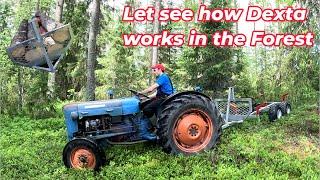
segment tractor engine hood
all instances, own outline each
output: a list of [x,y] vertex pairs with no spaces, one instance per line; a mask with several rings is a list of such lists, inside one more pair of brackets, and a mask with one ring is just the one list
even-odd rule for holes
[[74,133],[78,131],[78,124],[77,120],[85,117],[100,116],[106,115],[115,116],[129,115],[132,114],[139,113],[140,111],[139,105],[140,101],[137,97],[128,97],[130,98],[115,99],[113,100],[95,101],[88,102],[72,103],[64,106],[63,109],[67,130],[67,136],[69,141],[74,137]]
[[73,113],[72,116],[76,116],[74,110],[76,110],[77,115],[79,119],[82,119],[83,117],[96,116],[104,115],[117,116],[133,114],[137,113],[140,111],[139,106],[140,101],[138,98],[134,97],[128,97],[130,98],[115,99],[111,100],[95,101],[87,102],[75,103],[64,106],[64,110],[65,114],[65,116],[67,112],[71,113],[70,110],[73,109]]

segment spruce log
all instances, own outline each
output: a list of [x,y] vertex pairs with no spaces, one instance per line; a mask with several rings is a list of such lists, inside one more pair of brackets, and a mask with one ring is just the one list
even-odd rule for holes
[[66,42],[64,41],[67,41],[70,37],[69,31],[68,27],[63,27],[63,28],[58,30],[54,32],[51,36],[57,43],[61,43],[62,44]]
[[[14,37],[13,38],[11,42],[11,46],[22,43],[23,41],[27,40],[27,39],[28,21],[24,19],[20,24],[18,31]],[[23,56],[25,53],[25,48],[23,45],[22,47],[18,47],[16,48],[12,51],[12,55],[14,58],[18,58],[23,57]]]
[[20,47],[18,47],[13,50],[12,53],[12,57],[15,58],[20,58],[24,56],[25,55],[25,51],[26,51],[24,46]]
[[43,57],[42,52],[40,47],[36,47],[35,49],[32,49],[26,52],[25,57],[25,59],[29,62],[33,62],[42,58]]
[[55,44],[55,42],[51,37],[47,37],[43,39],[45,40],[43,42],[45,46],[50,46]]
[[56,60],[57,59],[62,55],[64,47],[62,44],[56,44],[49,46],[47,51],[49,56],[52,61]]

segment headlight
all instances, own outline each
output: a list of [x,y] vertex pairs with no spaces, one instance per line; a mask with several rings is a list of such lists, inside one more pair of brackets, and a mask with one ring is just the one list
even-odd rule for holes
[[77,112],[71,112],[71,119],[73,120],[77,120],[78,118],[79,117]]

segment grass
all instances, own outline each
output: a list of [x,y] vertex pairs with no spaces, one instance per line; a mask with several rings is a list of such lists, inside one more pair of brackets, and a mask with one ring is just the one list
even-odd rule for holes
[[175,156],[164,153],[158,145],[150,143],[139,144],[130,146],[114,146],[106,149],[106,153],[110,163],[99,172],[95,172],[87,170],[71,170],[64,167],[62,160],[62,150],[67,142],[63,118],[35,120],[24,117],[11,118],[4,116],[0,117],[0,128],[1,133],[0,142],[1,147],[0,152],[0,179],[123,179],[202,179],[206,178],[213,179],[238,179],[242,178],[251,179],[320,179],[320,153],[319,130],[319,117],[316,113],[314,105],[295,109],[291,115],[285,117],[279,121],[270,123],[265,116],[260,119],[252,119],[224,130],[221,140],[217,147],[210,151],[194,156]]

